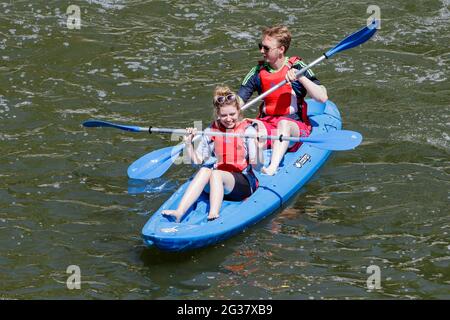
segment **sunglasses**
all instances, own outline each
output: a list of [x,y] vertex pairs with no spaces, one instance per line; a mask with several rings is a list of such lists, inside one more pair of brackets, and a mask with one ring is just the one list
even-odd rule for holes
[[[276,48],[272,48],[271,48],[266,45],[264,45],[260,42],[261,43],[258,43],[259,50],[264,49],[265,52],[269,52],[271,50]],[[279,47],[275,47],[277,48]]]
[[217,105],[222,105],[226,103],[234,102],[236,99],[236,98],[235,94],[229,94],[225,96],[215,96],[213,100],[214,104]]

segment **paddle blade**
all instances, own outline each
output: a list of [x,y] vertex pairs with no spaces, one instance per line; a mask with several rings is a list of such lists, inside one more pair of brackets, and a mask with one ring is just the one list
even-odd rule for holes
[[175,161],[184,147],[184,144],[181,144],[174,147],[168,147],[157,150],[147,154],[143,156],[134,162],[130,165],[127,171],[128,177],[132,179],[147,180],[158,178],[164,174],[170,167]]
[[303,143],[308,143],[315,147],[326,150],[338,151],[349,150],[356,148],[362,141],[362,135],[358,132],[346,130],[335,130],[337,131],[332,131],[325,134],[320,134],[312,137],[302,138]]
[[328,58],[339,52],[352,48],[361,44],[368,40],[376,33],[379,22],[378,20],[374,20],[369,26],[366,26],[360,30],[350,35],[344,39],[337,45],[333,48],[324,54]]
[[110,122],[99,120],[90,120],[83,122],[83,126],[86,127],[108,127],[134,132],[139,132],[146,131],[142,128],[137,126],[131,126],[115,124]]

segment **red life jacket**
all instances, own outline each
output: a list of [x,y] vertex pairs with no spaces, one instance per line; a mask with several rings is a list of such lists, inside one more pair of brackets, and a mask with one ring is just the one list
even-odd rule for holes
[[[214,152],[217,159],[217,169],[232,172],[242,172],[250,164],[246,157],[244,144],[245,142],[245,138],[218,136],[212,136],[211,139],[214,143]],[[217,125],[216,121],[211,125],[211,129],[216,131],[232,133],[243,134],[248,126],[252,124],[248,120],[244,120],[232,129],[225,129],[221,124]]]
[[[303,98],[299,101],[290,83],[287,83],[280,88],[264,98],[264,103],[262,106],[262,112],[269,116],[287,116],[296,113],[300,107],[303,114],[300,115],[303,121],[307,121],[307,111],[306,113],[307,105]],[[260,66],[259,75],[261,83],[262,94],[284,80],[288,71],[294,64],[296,62],[301,60],[301,58],[295,56],[288,59],[288,63],[284,65],[282,69],[274,73],[268,72],[262,63]]]

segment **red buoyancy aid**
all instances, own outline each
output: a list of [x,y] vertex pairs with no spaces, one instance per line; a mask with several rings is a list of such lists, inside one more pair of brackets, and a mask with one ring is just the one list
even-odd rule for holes
[[[217,169],[232,172],[242,172],[249,164],[248,160],[245,154],[245,138],[220,136],[212,136],[211,139],[214,143],[214,152],[217,159],[217,163],[216,165]],[[225,129],[222,125],[217,125],[215,120],[211,126],[211,129],[222,132],[244,134],[246,128],[252,123],[248,120],[244,120],[232,129]]]
[[[264,98],[264,113],[269,116],[286,116],[293,113],[291,107],[297,110],[301,105],[302,109],[302,118],[304,122],[307,119],[306,114],[306,104],[304,100],[300,101],[297,101],[297,97],[294,92],[290,83],[287,83],[280,88]],[[288,63],[284,65],[280,71],[273,73],[268,72],[262,63],[260,67],[259,74],[261,84],[262,92],[265,92],[284,80],[288,71],[294,64],[296,62],[301,60],[301,58],[295,56],[288,59]]]

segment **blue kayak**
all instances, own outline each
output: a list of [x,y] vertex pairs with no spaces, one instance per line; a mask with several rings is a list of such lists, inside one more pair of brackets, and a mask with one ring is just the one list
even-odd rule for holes
[[[223,201],[219,218],[212,221],[207,220],[209,205],[209,196],[204,192],[184,216],[180,223],[174,222],[171,217],[167,217],[161,214],[161,210],[172,210],[176,208],[191,180],[190,179],[185,183],[153,214],[143,228],[142,233],[144,243],[149,246],[153,246],[166,251],[181,251],[205,247],[222,241],[240,232],[261,220],[278,209],[304,186],[318,169],[323,165],[331,153],[331,151],[319,149],[306,143],[301,146],[297,152],[287,153],[284,158],[276,175],[268,176],[255,172],[259,180],[260,185],[256,192],[242,202]],[[311,136],[341,129],[342,125],[340,113],[336,105],[332,102],[320,103],[308,98],[308,115],[313,127]]]

